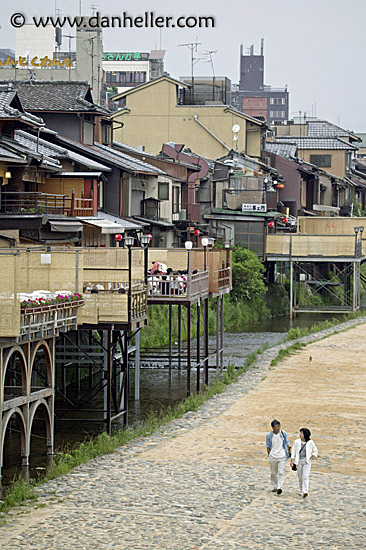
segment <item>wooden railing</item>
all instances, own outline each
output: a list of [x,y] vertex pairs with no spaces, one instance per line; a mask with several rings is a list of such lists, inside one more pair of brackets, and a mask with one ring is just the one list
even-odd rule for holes
[[150,303],[157,302],[164,300],[172,301],[189,300],[194,300],[199,297],[207,295],[209,290],[209,283],[208,270],[185,275],[153,275],[148,278],[148,298]]
[[84,295],[85,301],[85,307],[82,314],[82,320],[83,324],[115,323],[125,323],[132,321],[140,320],[147,317],[147,291],[145,285],[140,281],[133,281],[131,285],[131,293],[130,312],[128,311],[129,301],[129,290],[128,283],[119,283],[111,282],[107,283],[93,282],[87,282],[88,286]]
[[73,216],[81,216],[90,217],[94,215],[93,199],[77,198],[73,198],[75,199],[71,199],[71,204],[67,211],[68,215]]
[[218,272],[218,285],[220,290],[224,289],[225,288],[231,288],[231,268],[229,267],[224,267],[226,268],[219,269]]
[[66,207],[67,195],[58,195],[39,192],[26,192],[6,191],[2,193],[1,202],[1,211],[6,213],[15,214],[37,214],[41,213],[52,214],[60,214],[62,215],[66,213]]
[[61,329],[64,332],[77,329],[77,315],[78,307],[84,305],[83,300],[79,303],[71,307],[66,303],[58,305],[58,308],[37,312],[30,312],[26,310],[21,313],[20,330],[20,335],[17,341],[30,341],[34,339],[39,339],[57,335]]

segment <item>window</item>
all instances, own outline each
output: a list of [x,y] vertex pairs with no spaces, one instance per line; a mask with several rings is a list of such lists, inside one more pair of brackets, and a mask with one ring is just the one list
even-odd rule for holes
[[350,189],[351,188],[347,187],[346,186],[344,194],[344,198],[345,204],[349,204],[350,202]]
[[172,191],[173,196],[172,209],[172,214],[178,213],[179,212],[180,200],[179,202],[180,194],[180,188],[177,186],[173,186]]
[[104,123],[102,123],[102,144],[105,145],[111,145],[112,143],[112,126],[108,124]]
[[83,120],[82,129],[82,139],[83,143],[91,145],[93,145],[94,141],[94,124],[89,115],[86,115],[86,118],[88,118],[91,120]]
[[106,84],[118,84],[122,85],[129,84],[140,84],[146,82],[146,72],[142,71],[107,71],[106,74]]
[[310,163],[315,165],[319,167],[331,167],[331,155],[327,154],[323,155],[315,154],[311,154],[310,157]]
[[158,198],[161,200],[169,200],[169,183],[163,182],[159,182],[158,187]]
[[273,118],[285,118],[285,111],[270,111],[270,117]]
[[273,105],[285,105],[285,98],[270,98],[270,104]]

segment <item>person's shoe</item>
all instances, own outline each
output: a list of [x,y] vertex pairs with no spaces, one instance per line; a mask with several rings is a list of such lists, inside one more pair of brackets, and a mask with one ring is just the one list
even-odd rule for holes
[[282,489],[277,489],[277,493],[278,495],[282,494]]
[[273,488],[275,489],[272,489],[272,492],[276,492],[277,494],[277,489]]
[[303,498],[306,498],[308,495],[308,493],[304,493],[303,496]]
[[303,493],[301,492],[297,493],[300,495],[298,496],[303,496]]

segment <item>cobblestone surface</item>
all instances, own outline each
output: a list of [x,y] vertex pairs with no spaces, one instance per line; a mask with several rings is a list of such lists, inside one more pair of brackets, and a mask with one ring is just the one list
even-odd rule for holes
[[[35,550],[108,549],[207,550],[272,549],[297,548],[337,550],[366,548],[365,491],[366,435],[365,431],[366,375],[363,360],[366,324],[315,343],[311,342],[334,331],[334,328],[302,339],[308,346],[273,369],[269,363],[283,344],[263,353],[254,365],[222,394],[209,401],[196,412],[190,413],[162,428],[150,437],[135,440],[115,453],[95,459],[65,475],[38,488],[39,498],[36,504],[12,510],[0,532],[0,547],[8,550],[19,549]],[[303,499],[298,495],[296,474],[288,470],[283,494],[279,496],[271,492],[264,440],[270,420],[278,416],[293,442],[301,425],[309,425],[321,455],[311,471],[309,498]],[[348,321],[339,328],[349,328],[360,322]]]

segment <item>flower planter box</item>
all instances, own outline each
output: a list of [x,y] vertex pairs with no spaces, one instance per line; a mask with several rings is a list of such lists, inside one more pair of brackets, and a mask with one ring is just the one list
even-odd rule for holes
[[25,314],[27,315],[39,313],[46,313],[51,311],[60,310],[67,308],[76,307],[80,307],[84,305],[84,299],[68,301],[45,305],[41,304],[30,307],[26,307],[22,306],[21,309],[21,314]]

